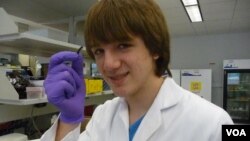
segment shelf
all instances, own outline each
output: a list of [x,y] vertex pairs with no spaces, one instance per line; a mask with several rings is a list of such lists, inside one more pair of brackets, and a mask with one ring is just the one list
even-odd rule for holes
[[229,112],[249,112],[249,110],[240,110],[228,109]]
[[227,92],[246,92],[250,91],[250,90],[231,90],[229,91]]
[[240,99],[228,99],[228,101],[233,102],[250,102],[250,99],[238,100]]
[[[111,99],[115,97],[112,91],[105,91],[101,93],[99,93],[88,95],[85,97],[85,106],[92,105],[98,105],[104,103],[106,100]],[[34,99],[28,99],[12,100],[6,100],[0,99],[0,103],[2,104],[17,105],[29,105],[43,103],[47,103],[48,101],[46,97],[42,98]]]
[[230,117],[234,120],[248,120],[248,118],[237,116],[232,116]]
[[[1,89],[0,98],[0,103],[4,104],[19,105],[28,105],[42,103],[48,102],[46,97],[37,99],[19,99],[19,95],[7,78],[4,72],[0,69],[0,91]],[[114,95],[112,91],[103,91],[102,93],[98,93],[89,95],[86,96],[85,105],[96,105],[104,103],[106,100],[111,99],[115,96]]]
[[45,98],[33,99],[27,99],[13,100],[4,100],[0,99],[0,103],[4,104],[17,105],[29,105],[43,103],[47,103],[47,101],[48,103],[47,98],[43,97]]
[[[63,41],[52,39],[46,36],[40,36],[33,34],[32,35],[32,30],[25,32],[19,32],[22,31],[22,30],[8,14],[3,8],[0,8],[0,17],[1,21],[0,24],[2,28],[0,28],[0,52],[8,53],[25,54],[36,56],[49,57],[57,52],[62,51],[77,51],[80,47],[80,45],[78,45],[70,43]],[[23,24],[28,24],[28,26],[30,26],[44,29],[45,30],[50,27],[46,27],[42,25],[35,23],[36,24],[30,22],[29,23],[25,23]],[[88,57],[85,47],[84,47],[82,52],[85,57]]]
[[106,101],[114,98],[116,96],[112,93],[114,92],[109,92],[105,93],[106,94],[102,93],[92,94],[85,97],[85,106],[92,105],[98,105],[102,104]]
[[[25,33],[20,33],[5,35],[1,35],[0,38],[0,44],[1,46],[0,51],[4,52],[15,53],[20,53],[32,55],[36,56],[40,56],[49,57],[55,53],[61,51],[77,51],[81,45],[77,45],[57,40],[51,39],[41,36],[35,35],[28,33],[23,32]],[[83,48],[83,56],[87,56],[86,52],[86,48]]]

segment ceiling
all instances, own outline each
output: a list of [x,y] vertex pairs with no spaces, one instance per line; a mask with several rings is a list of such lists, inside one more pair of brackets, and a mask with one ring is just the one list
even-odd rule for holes
[[[250,32],[250,0],[199,0],[200,5],[204,21],[199,23],[191,23],[180,1],[181,0],[156,0],[159,4],[164,13],[167,20],[171,36],[175,37],[186,36],[199,35],[218,34],[238,32]],[[0,7],[3,7],[9,14],[26,19],[39,23],[45,24],[50,26],[60,28],[58,29],[68,30],[68,25],[69,17],[75,16],[83,20],[87,11],[91,5],[98,0],[0,0]]]

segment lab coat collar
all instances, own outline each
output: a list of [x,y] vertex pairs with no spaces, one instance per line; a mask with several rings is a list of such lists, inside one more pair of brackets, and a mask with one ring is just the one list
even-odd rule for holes
[[161,108],[161,110],[165,110],[163,109],[169,108],[176,105],[181,99],[183,95],[182,95],[183,93],[179,91],[183,89],[177,84],[175,82],[172,78],[167,77],[164,82],[161,88],[160,89],[160,90],[157,97],[159,104],[161,103],[161,105],[159,105]]
[[128,107],[128,106],[124,98],[121,98],[120,100],[120,104],[118,108],[120,109],[118,109],[120,118],[121,119],[123,124],[124,124],[125,128],[125,129],[129,129],[129,117],[128,112],[129,114]]
[[[149,110],[144,117],[135,135],[133,140],[135,141],[139,141],[146,140],[151,137],[154,132],[162,125],[162,111],[166,109],[170,108],[176,105],[180,99],[181,97],[180,92],[176,92],[176,87],[179,87],[174,81],[172,78],[165,78],[165,79],[153,103]],[[126,103],[124,99],[122,97],[118,112],[119,111],[120,111],[119,116],[128,132],[129,127],[129,123],[128,108]]]
[[134,141],[140,141],[145,140],[145,141],[149,139],[157,129],[159,129],[162,124],[162,111],[172,107],[176,105],[180,99],[182,97],[175,91],[177,86],[178,87],[179,87],[174,81],[172,78],[165,78],[165,79],[152,105],[142,121],[141,124],[138,129],[136,135],[135,133]]

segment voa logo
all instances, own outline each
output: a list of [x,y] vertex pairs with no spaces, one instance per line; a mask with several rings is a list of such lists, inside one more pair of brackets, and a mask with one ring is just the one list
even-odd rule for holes
[[244,129],[226,129],[227,135],[229,136],[233,135],[234,136],[246,136],[246,133]]

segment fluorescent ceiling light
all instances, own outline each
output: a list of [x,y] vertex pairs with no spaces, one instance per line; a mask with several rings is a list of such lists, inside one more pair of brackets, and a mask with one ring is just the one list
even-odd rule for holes
[[182,1],[184,5],[184,6],[197,5],[197,3],[198,5],[197,0],[182,0]]
[[201,22],[202,20],[201,14],[199,9],[198,5],[194,6],[191,6],[185,7],[188,14],[192,22]]

